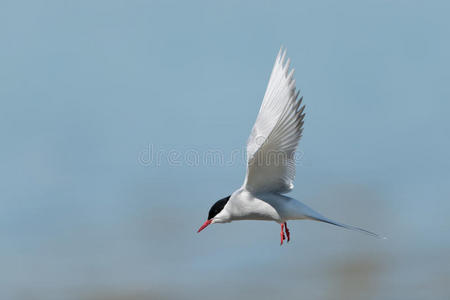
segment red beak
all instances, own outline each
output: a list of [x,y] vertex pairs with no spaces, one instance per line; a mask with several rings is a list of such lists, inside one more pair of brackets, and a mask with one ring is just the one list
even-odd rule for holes
[[197,232],[199,233],[201,231],[209,225],[211,224],[212,220],[211,218],[210,220],[208,220],[199,228]]

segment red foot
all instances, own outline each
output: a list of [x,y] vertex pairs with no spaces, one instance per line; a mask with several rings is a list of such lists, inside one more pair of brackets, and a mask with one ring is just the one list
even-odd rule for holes
[[291,241],[290,240],[290,232],[287,226],[287,222],[284,222],[284,225],[287,237],[287,242]]
[[281,239],[280,245],[282,245],[284,240],[285,240],[284,229],[283,231],[284,227],[284,225],[282,222],[281,227],[281,231],[280,235]]

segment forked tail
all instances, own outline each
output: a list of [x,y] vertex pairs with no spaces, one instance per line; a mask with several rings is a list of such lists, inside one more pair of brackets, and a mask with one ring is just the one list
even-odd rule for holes
[[317,213],[314,213],[314,216],[308,216],[309,219],[326,223],[334,225],[340,227],[350,230],[358,231],[371,236],[381,239],[386,239],[386,237],[383,237],[377,234],[367,230],[357,227],[340,223],[325,217]]

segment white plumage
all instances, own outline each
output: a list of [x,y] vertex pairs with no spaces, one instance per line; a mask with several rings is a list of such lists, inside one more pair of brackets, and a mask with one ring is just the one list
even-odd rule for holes
[[263,220],[274,221],[281,224],[281,244],[285,238],[283,231],[284,227],[289,240],[289,233],[286,220],[309,219],[328,223],[348,229],[360,231],[378,237],[375,233],[356,227],[343,224],[324,217],[299,201],[283,195],[294,188],[295,162],[294,155],[299,141],[302,135],[304,119],[304,106],[295,85],[294,70],[289,70],[290,60],[286,58],[286,51],[279,50],[259,112],[247,143],[247,173],[243,186],[231,194],[232,195],[219,201],[210,209],[210,217],[199,230],[199,232],[212,223],[225,223],[238,220]]
[[248,164],[246,180],[244,185],[247,190],[254,192],[271,192],[286,193],[293,189],[293,183],[295,175],[295,168],[294,153],[301,137],[305,106],[301,106],[302,98],[298,99],[300,93],[296,91],[295,81],[293,78],[294,70],[289,71],[290,60],[285,61],[286,51],[280,50],[275,62],[261,107],[247,143],[247,156]]

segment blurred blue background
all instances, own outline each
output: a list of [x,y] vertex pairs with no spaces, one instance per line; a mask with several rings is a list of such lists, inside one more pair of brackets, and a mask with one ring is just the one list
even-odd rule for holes
[[[223,1],[14,1],[0,1],[0,130],[1,134],[0,209],[0,299],[227,299],[235,297],[250,299],[308,298],[317,299],[448,299],[450,292],[450,142],[449,101],[450,5],[445,1]],[[279,226],[271,222],[241,222],[212,226],[198,235],[195,230],[205,221],[210,205],[243,184],[246,163],[241,159],[229,159],[234,151],[243,150],[260,105],[274,60],[281,45],[286,46],[307,108],[304,135],[300,143],[295,190],[290,194],[333,219],[370,229],[390,239],[379,240],[324,224],[305,222],[290,222],[292,242],[279,247]],[[207,151],[220,151],[227,163],[202,161]],[[191,164],[193,153],[200,156],[200,162]],[[151,154],[161,153],[160,159],[152,158]]]

